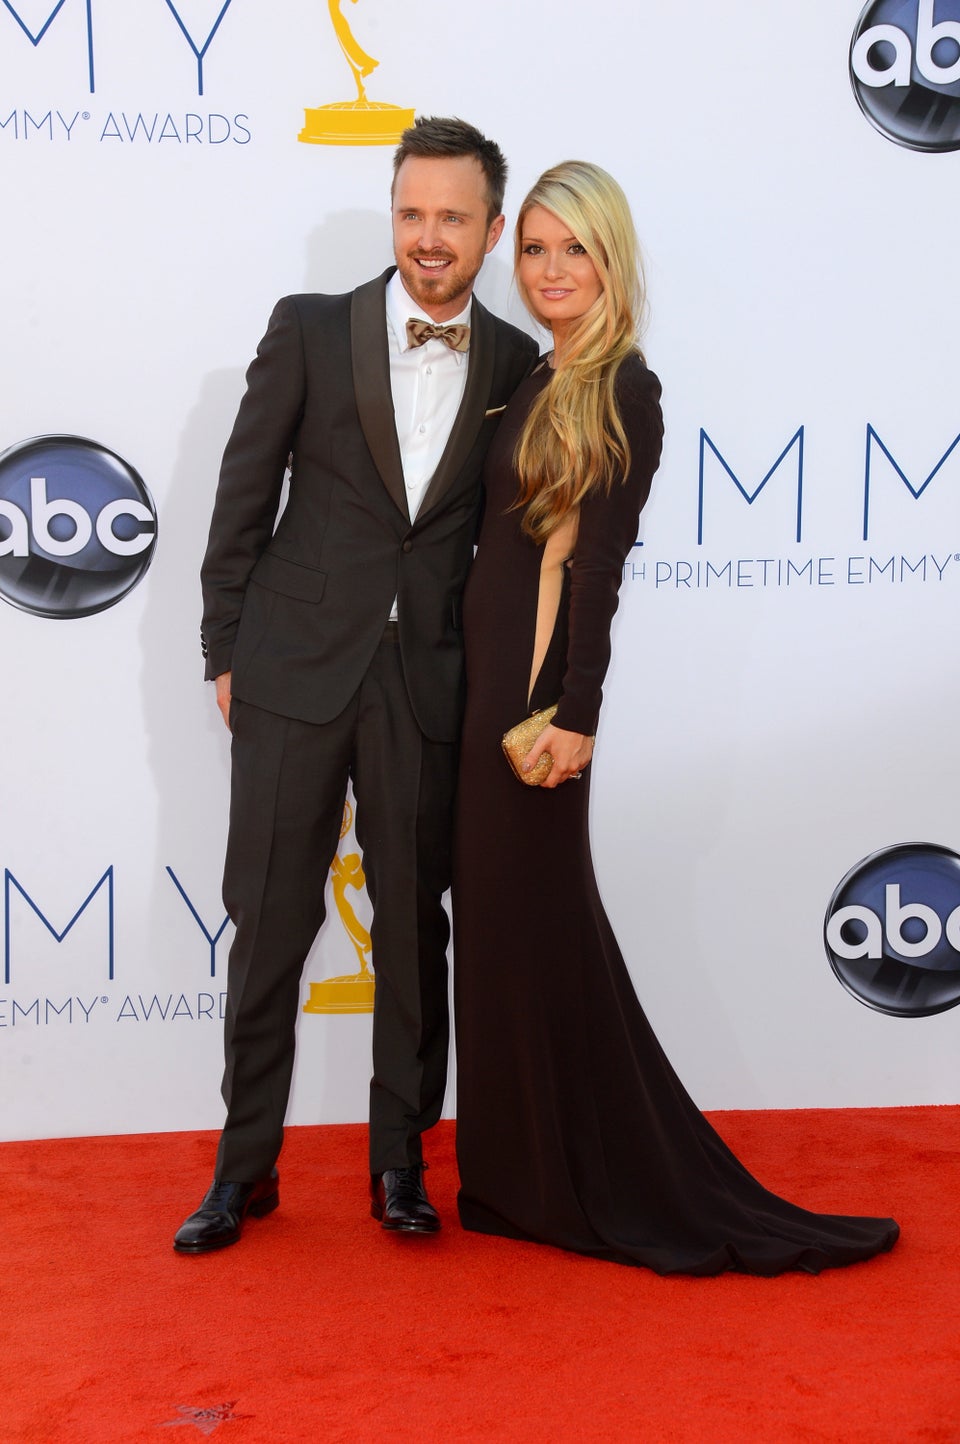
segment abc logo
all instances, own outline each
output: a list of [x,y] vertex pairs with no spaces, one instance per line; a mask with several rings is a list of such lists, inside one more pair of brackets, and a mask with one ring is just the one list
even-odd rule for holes
[[873,0],[865,6],[856,26],[850,49],[850,75],[856,99],[867,119],[888,139],[916,151],[939,152],[960,149],[960,0]]
[[156,513],[148,490],[135,470],[114,453],[92,441],[75,436],[47,436],[19,443],[0,455],[0,595],[10,603],[37,616],[52,618],[81,618],[101,611],[117,603],[140,581],[151,563],[156,540]]
[[960,1003],[960,856],[939,844],[902,844],[876,852],[857,864],[839,884],[827,910],[824,929],[826,952],[839,981],[860,1001],[885,1014],[903,1017],[921,1017],[942,1012]]

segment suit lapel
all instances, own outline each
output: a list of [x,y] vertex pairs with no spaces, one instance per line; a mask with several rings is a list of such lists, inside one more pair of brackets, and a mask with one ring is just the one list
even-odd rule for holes
[[461,469],[478,434],[491,388],[494,366],[495,337],[493,318],[474,297],[471,312],[471,330],[468,375],[463,398],[439,463],[425,493],[417,517],[422,517],[447,491]]
[[385,287],[391,271],[357,288],[353,294],[351,305],[351,343],[354,390],[361,428],[375,464],[387,490],[402,514],[409,519],[401,455],[395,427],[385,315]]

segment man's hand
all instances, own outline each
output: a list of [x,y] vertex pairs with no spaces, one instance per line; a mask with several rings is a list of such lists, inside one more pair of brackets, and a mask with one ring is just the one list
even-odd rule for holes
[[594,746],[594,738],[558,728],[550,723],[543,731],[524,760],[523,766],[525,771],[531,771],[543,751],[549,752],[555,761],[552,769],[540,786],[551,789],[572,778],[577,779],[591,760]]
[[215,680],[217,704],[223,717],[224,722],[229,730],[230,726],[231,681],[232,673],[228,671],[217,676]]

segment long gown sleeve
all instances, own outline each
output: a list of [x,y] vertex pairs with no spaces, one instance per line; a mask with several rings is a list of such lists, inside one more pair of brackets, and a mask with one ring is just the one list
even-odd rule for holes
[[652,478],[659,463],[663,433],[659,381],[638,356],[624,364],[618,376],[616,395],[630,450],[630,464],[626,476],[614,479],[609,492],[597,491],[582,503],[575,552],[570,567],[569,624],[566,663],[555,726],[586,735],[595,734],[602,698],[602,688],[611,654],[610,629],[618,604],[624,562],[636,540],[640,514],[649,494]]

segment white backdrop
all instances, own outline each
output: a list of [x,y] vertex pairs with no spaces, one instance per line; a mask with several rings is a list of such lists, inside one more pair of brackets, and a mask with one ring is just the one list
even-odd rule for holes
[[[868,425],[917,490],[960,434],[956,365],[959,153],[920,155],[879,136],[857,109],[846,63],[859,3],[681,5],[555,2],[547,11],[502,0],[468,0],[431,16],[387,0],[343,4],[356,38],[381,63],[367,84],[371,99],[470,119],[500,141],[511,162],[508,222],[525,189],[545,166],[575,156],[604,164],[628,190],[647,255],[652,310],[645,348],[664,385],[667,450],[624,587],[595,766],[593,832],[600,883],[641,997],[679,1072],[704,1108],[957,1102],[957,1010],[917,1019],[890,1017],[859,1004],[833,977],[821,942],[824,911],[837,882],[866,853],[911,839],[959,847],[956,618],[960,568],[960,447],[915,502],[882,449],[871,441],[871,515],[862,539]],[[0,450],[37,435],[83,435],[121,454],[143,477],[158,509],[158,548],[145,580],[114,608],[83,619],[53,620],[0,604],[5,679],[0,857],[6,875],[0,1066],[5,1138],[218,1126],[222,999],[229,935],[218,893],[228,792],[228,739],[200,670],[197,579],[219,462],[254,350],[276,297],[289,291],[350,289],[389,263],[390,147],[299,144],[305,110],[356,95],[323,0],[63,0],[5,0],[0,6],[0,289],[4,336]],[[291,1122],[358,1120],[366,1117],[370,1015],[303,1015]],[[357,971],[357,955],[334,906],[303,983]],[[522,325],[505,242],[483,269],[480,297]],[[793,437],[794,445],[749,507],[725,468],[752,494]]]

